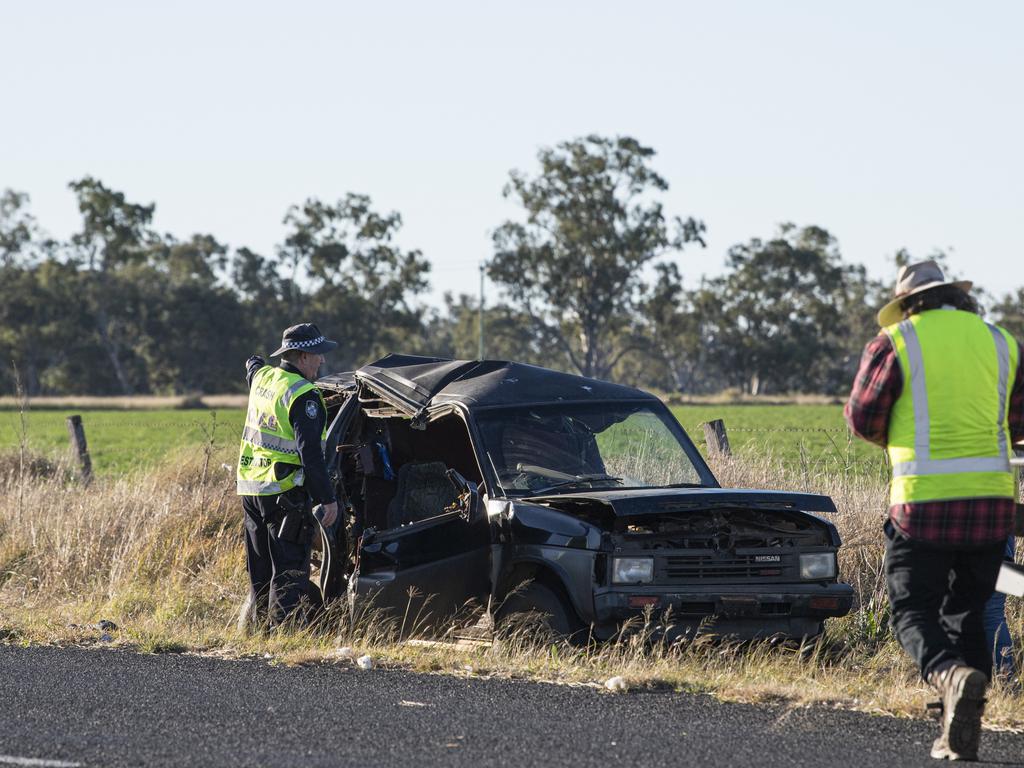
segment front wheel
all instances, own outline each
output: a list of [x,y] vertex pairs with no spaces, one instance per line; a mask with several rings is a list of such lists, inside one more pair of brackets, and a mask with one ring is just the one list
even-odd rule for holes
[[543,584],[534,582],[522,589],[508,595],[494,617],[499,636],[509,639],[517,637],[525,642],[548,641],[562,639],[575,644],[581,644],[586,641],[587,629],[564,599],[551,588]]

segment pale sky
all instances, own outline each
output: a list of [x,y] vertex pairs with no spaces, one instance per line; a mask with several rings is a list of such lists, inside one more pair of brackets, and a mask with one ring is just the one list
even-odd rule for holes
[[433,263],[433,301],[446,290],[476,293],[479,261],[491,253],[490,231],[517,211],[500,196],[510,169],[534,170],[537,148],[591,133],[631,135],[658,151],[653,166],[669,181],[665,212],[705,219],[709,248],[688,250],[678,260],[689,285],[720,270],[727,247],[755,236],[769,237],[781,221],[824,226],[837,236],[845,259],[866,264],[874,275],[891,279],[890,255],[901,246],[921,256],[936,248],[952,249],[954,270],[997,293],[1024,284],[1024,2],[554,2],[463,3],[61,2],[0,0],[0,185],[30,193],[34,213],[53,236],[67,237],[79,223],[68,181],[90,173],[137,202],[157,203],[156,227],[184,238],[198,231],[269,255],[282,238],[284,210],[312,195],[331,201],[351,191],[369,194],[378,210],[399,210],[405,221],[400,243],[421,249]]

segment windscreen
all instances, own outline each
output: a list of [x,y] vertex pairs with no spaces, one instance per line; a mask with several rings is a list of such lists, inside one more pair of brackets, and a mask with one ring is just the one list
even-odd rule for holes
[[617,403],[567,404],[506,408],[477,412],[476,418],[484,449],[505,494],[509,496],[526,496],[594,488],[646,488],[679,485],[701,485],[701,477],[685,446],[667,422],[668,414],[657,403]]

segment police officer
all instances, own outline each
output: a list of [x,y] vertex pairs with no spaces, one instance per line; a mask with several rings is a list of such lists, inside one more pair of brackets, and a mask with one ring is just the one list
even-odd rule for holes
[[992,652],[984,636],[983,611],[995,585],[1007,538],[1014,526],[1017,486],[1009,460],[1011,443],[1024,438],[1024,362],[1018,342],[1003,329],[982,320],[968,282],[948,281],[934,260],[903,266],[897,280],[895,296],[877,315],[882,332],[867,344],[845,413],[849,426],[861,437],[886,448],[893,473],[886,536],[885,568],[895,636],[942,698],[943,730],[930,752],[937,759],[977,760],[985,691],[991,676]]
[[337,516],[337,506],[324,455],[327,432],[327,411],[321,394],[312,382],[324,360],[323,355],[338,345],[327,339],[314,324],[304,323],[287,328],[283,333],[281,347],[271,355],[281,357],[280,367],[269,366],[261,356],[250,357],[245,365],[250,394],[236,478],[237,493],[242,497],[248,572],[251,590],[246,618],[254,627],[276,626],[295,614],[310,588],[310,556],[314,522],[310,512],[313,503],[324,505],[323,525],[330,526]]

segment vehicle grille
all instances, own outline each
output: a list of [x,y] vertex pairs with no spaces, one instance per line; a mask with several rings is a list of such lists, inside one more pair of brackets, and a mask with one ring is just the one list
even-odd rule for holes
[[737,582],[786,580],[795,574],[795,555],[773,553],[768,556],[779,557],[779,562],[765,562],[757,559],[766,557],[762,554],[740,554],[717,552],[711,553],[678,554],[657,557],[655,564],[655,582],[662,584],[673,584],[697,582]]

